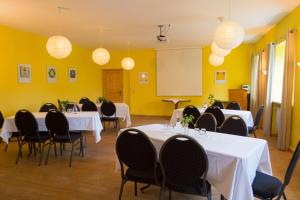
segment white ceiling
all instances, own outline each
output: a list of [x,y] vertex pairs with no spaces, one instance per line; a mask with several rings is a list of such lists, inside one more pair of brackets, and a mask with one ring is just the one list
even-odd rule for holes
[[[103,46],[109,48],[126,48],[128,42],[131,42],[131,48],[154,48],[193,47],[208,44],[212,41],[213,34],[215,29],[218,24],[217,17],[223,16],[228,19],[229,7],[229,0],[0,0],[0,24],[6,25],[17,29],[49,36],[55,34],[62,34],[68,37],[71,41],[86,47],[94,48],[98,46]],[[247,31],[246,41],[253,41],[270,29],[273,25],[289,12],[300,4],[300,0],[231,0],[231,19],[241,23]],[[157,24],[172,24],[169,33],[170,42],[162,44],[157,43],[156,36],[159,31]],[[70,8],[70,10],[59,13],[56,6],[61,6]]]

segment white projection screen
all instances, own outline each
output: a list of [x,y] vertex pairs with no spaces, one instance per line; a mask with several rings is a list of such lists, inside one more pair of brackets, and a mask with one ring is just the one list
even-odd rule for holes
[[157,50],[157,62],[156,66],[157,80],[157,96],[202,96],[202,48],[187,48],[185,49],[167,49]]

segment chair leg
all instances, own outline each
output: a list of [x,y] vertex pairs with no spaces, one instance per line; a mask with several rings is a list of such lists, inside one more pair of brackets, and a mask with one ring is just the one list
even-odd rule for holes
[[43,143],[41,148],[42,148],[40,152],[40,156],[39,167],[41,164],[44,152],[44,149],[45,143]]
[[124,185],[126,182],[127,181],[122,180],[120,189],[119,194],[119,200],[121,200],[122,195],[123,191]]
[[[50,141],[49,145],[46,158],[45,161],[45,165],[47,165],[50,151],[51,147],[51,143]],[[56,150],[55,144],[54,142],[55,152]]]
[[173,191],[169,190],[169,200],[173,199],[172,198],[172,192]]
[[74,146],[73,142],[72,144],[71,155],[70,156],[69,167],[71,167],[73,154]]
[[160,195],[159,199],[162,200],[164,199],[164,188],[162,187],[160,187]]
[[80,148],[82,157],[84,157],[84,153],[83,150],[84,152],[83,143],[83,137],[81,137],[80,142]]
[[152,185],[149,184],[141,188],[140,189],[141,192],[144,193],[144,190],[150,187]]
[[226,199],[221,193],[221,200],[226,200]]
[[21,154],[22,150],[23,143],[22,145],[21,143],[21,147],[20,145],[18,153],[17,155],[16,164],[18,164],[19,158]]
[[287,200],[287,198],[284,192],[283,191],[283,196],[284,200]]
[[63,146],[62,145],[64,144],[60,143],[60,153],[61,157],[62,155]]
[[137,196],[137,182],[134,182],[134,188],[135,196]]
[[253,131],[254,137],[257,138],[256,133],[257,132]]
[[[57,153],[56,142],[54,142],[54,147],[55,153],[55,157],[57,157]],[[51,145],[51,144],[50,143],[50,145]],[[49,148],[50,148],[50,147],[49,146]]]
[[8,145],[7,143],[4,150],[5,153],[7,151]]

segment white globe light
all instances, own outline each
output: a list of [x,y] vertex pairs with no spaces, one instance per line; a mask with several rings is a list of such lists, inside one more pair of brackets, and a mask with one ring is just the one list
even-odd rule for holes
[[243,27],[239,24],[235,22],[229,21],[224,21],[226,22],[222,22],[217,28],[214,36],[214,40],[217,45],[218,46],[223,49],[227,50],[235,48],[240,45],[243,41],[245,33]]
[[121,66],[124,68],[122,69],[129,70],[133,69],[135,65],[135,61],[130,57],[127,57],[123,58],[121,62]]
[[212,54],[211,54],[209,58],[209,63],[214,66],[218,66],[222,65],[224,61],[224,57]]
[[49,38],[46,45],[46,48],[49,54],[53,57],[58,59],[62,59],[65,58],[70,55],[70,54],[72,50],[72,45],[70,41],[65,37],[63,36],[57,35]]
[[218,46],[217,45],[214,41],[211,46],[211,50],[213,54],[221,57],[227,56],[231,51],[232,50],[227,50],[223,49]]
[[92,54],[92,58],[95,63],[99,65],[103,65],[109,62],[110,58],[110,53],[104,48],[98,48],[94,50]]

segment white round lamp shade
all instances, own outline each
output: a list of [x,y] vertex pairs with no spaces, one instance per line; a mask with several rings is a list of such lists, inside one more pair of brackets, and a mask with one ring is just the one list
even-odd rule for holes
[[211,50],[213,54],[221,57],[227,56],[231,51],[232,50],[227,50],[223,49],[218,46],[217,45],[214,41],[211,46]]
[[222,22],[217,28],[214,36],[214,40],[219,48],[227,50],[235,48],[241,44],[243,42],[245,33],[243,27],[239,24],[235,22],[229,21],[224,21],[226,22]]
[[57,35],[49,38],[46,45],[46,48],[49,54],[53,57],[58,59],[62,59],[68,57],[72,51],[72,45],[70,41],[66,37],[58,35]]
[[209,63],[214,66],[218,66],[222,65],[224,61],[224,57],[213,54],[211,54],[209,58]]
[[95,63],[99,65],[104,65],[108,63],[110,59],[110,53],[104,48],[98,48],[94,50],[92,54],[92,58]]
[[130,70],[134,68],[135,64],[135,61],[130,57],[126,57],[122,59],[121,64],[122,68],[126,70]]

